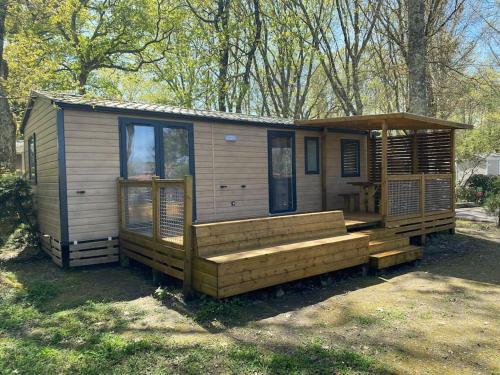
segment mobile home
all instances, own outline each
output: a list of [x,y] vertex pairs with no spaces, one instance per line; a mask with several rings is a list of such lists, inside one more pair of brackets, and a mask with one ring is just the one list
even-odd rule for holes
[[[320,273],[361,264],[390,265],[421,257],[421,249],[409,244],[409,238],[454,228],[454,132],[468,125],[404,113],[311,120],[296,120],[177,108],[168,106],[92,98],[60,93],[32,92],[22,125],[25,143],[26,176],[31,180],[36,200],[44,249],[60,267],[71,267],[119,261],[119,256],[133,258],[181,279],[196,289],[221,297]],[[234,262],[240,259],[253,264],[230,276],[223,274],[240,268]],[[376,255],[391,252],[385,257]]]

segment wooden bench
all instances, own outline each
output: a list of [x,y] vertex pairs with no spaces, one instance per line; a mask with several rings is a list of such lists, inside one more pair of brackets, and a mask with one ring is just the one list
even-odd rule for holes
[[369,252],[368,248],[369,236],[357,233],[347,234],[342,211],[323,212],[283,216],[193,225],[194,237],[193,284],[197,290],[219,298],[226,297],[286,282],[367,263],[369,259]]

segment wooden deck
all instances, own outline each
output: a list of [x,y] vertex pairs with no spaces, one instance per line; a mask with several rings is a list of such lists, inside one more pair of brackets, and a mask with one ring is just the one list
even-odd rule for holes
[[347,233],[342,211],[330,211],[306,214],[301,214],[194,225],[194,252],[193,285],[195,289],[218,298],[222,298],[299,279],[354,266],[368,264],[369,258],[368,244],[369,236],[361,233]]
[[[410,245],[410,238],[454,228],[454,216],[451,210],[442,210],[435,213],[423,211],[414,216],[393,216],[387,217],[374,213],[327,211],[198,224],[192,224],[190,215],[192,198],[186,192],[191,190],[186,187],[189,182],[175,188],[185,192],[186,199],[183,212],[175,211],[175,221],[184,223],[170,228],[162,228],[169,210],[161,209],[160,187],[170,182],[153,180],[151,184],[152,200],[152,222],[147,221],[152,231],[138,232],[136,226],[126,225],[131,219],[123,198],[123,191],[129,186],[129,182],[119,181],[120,193],[120,251],[122,256],[129,257],[160,271],[183,281],[186,295],[191,294],[191,288],[217,298],[223,298],[324,273],[357,266],[370,267],[377,270],[422,258],[422,247]],[[425,177],[419,176],[421,182]]]
[[357,229],[362,229],[366,228],[379,226],[382,222],[382,216],[376,213],[344,213],[345,225],[348,231],[351,231]]

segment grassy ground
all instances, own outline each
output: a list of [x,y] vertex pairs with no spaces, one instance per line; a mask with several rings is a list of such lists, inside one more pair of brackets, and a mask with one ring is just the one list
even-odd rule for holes
[[140,268],[99,267],[62,271],[44,257],[20,262],[8,252],[0,267],[0,374],[101,374],[105,373],[192,374],[204,373],[225,374],[387,374],[392,373],[423,374],[500,374],[500,286],[500,233],[490,225],[460,222],[457,236],[435,236],[425,249],[425,259],[418,267],[404,266],[389,271],[381,277],[362,277],[355,271],[322,276],[256,292],[219,302],[204,297],[186,305],[180,297],[178,284],[170,279],[159,289],[151,283],[148,270]]

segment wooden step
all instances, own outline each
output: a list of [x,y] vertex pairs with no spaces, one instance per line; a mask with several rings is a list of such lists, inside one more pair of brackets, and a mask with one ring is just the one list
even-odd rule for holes
[[370,268],[379,270],[396,265],[413,261],[422,258],[423,252],[422,248],[417,246],[407,246],[402,248],[390,250],[370,255]]
[[392,238],[372,240],[369,243],[369,248],[370,254],[374,254],[390,250],[392,250],[409,246],[409,238],[396,236]]
[[365,234],[370,236],[370,240],[377,240],[390,238],[395,236],[395,232],[394,228],[376,228],[372,229],[369,229],[355,232]]

